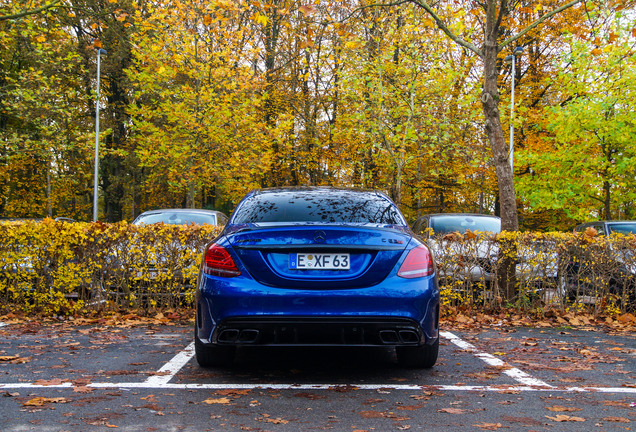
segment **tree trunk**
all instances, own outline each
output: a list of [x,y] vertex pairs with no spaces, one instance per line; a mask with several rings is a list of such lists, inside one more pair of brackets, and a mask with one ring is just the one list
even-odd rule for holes
[[607,180],[606,179],[603,183],[604,199],[604,207],[605,219],[608,220],[612,220],[611,207],[611,185],[609,181]]
[[[271,8],[271,13],[268,17],[268,21],[265,30],[265,88],[264,119],[268,132],[272,133],[276,126],[278,114],[278,99],[276,94],[275,79],[274,75],[275,73],[276,57],[278,45],[280,18],[275,8]],[[284,184],[283,175],[283,158],[281,144],[275,136],[271,141],[272,148],[272,159],[269,171],[268,179],[264,180],[267,186],[281,186]]]
[[505,140],[501,123],[499,108],[499,94],[497,86],[497,54],[498,48],[495,40],[487,41],[484,50],[484,86],[481,98],[485,122],[485,128],[493,156],[498,183],[502,223],[502,230],[509,231],[518,231],[517,207],[512,168],[510,164],[508,147]]
[[[505,141],[499,111],[499,95],[497,83],[498,71],[497,57],[499,49],[498,40],[497,1],[489,0],[487,8],[485,42],[483,48],[484,76],[484,85],[481,99],[485,121],[485,128],[493,156],[498,183],[500,206],[500,213],[502,221],[502,231],[518,232],[518,223],[517,208],[512,169],[510,164],[508,148]],[[505,300],[510,301],[516,296],[516,249],[512,241],[504,241],[500,244],[499,253],[499,262],[497,282],[500,290]]]

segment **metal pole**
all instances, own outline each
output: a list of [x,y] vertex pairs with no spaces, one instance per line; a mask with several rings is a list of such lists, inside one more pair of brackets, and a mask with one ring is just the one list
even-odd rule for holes
[[103,50],[99,48],[97,50],[97,78],[96,101],[95,141],[94,160],[94,189],[93,212],[93,222],[96,222],[98,218],[98,180],[99,158],[99,109],[100,87],[100,55]]
[[514,110],[515,84],[515,63],[516,55],[512,54],[512,81],[511,96],[510,119],[510,135],[509,150],[510,154],[509,156],[511,169],[514,174],[514,126],[513,122]]

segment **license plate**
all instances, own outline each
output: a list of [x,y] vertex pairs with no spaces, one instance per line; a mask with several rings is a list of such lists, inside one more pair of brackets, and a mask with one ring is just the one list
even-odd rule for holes
[[349,254],[339,253],[341,254],[319,253],[291,253],[289,257],[289,269],[296,269],[327,270],[350,270],[350,258]]

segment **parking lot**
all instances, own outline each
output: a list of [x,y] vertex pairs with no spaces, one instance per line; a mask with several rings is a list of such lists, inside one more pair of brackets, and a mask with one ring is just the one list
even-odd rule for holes
[[177,431],[233,430],[264,431],[330,430],[345,431],[426,430],[503,430],[598,431],[633,430],[636,419],[636,338],[634,334],[567,328],[494,328],[468,331],[443,328],[439,362],[430,370],[400,369],[392,350],[363,348],[246,348],[239,350],[235,367],[228,369],[201,369],[193,358],[192,327],[150,325],[132,328],[100,326],[41,325],[33,323],[0,326],[0,423],[2,431],[82,431],[86,430]]

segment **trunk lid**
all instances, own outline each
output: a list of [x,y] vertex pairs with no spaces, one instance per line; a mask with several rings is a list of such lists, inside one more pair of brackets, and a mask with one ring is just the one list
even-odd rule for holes
[[384,280],[393,269],[411,239],[410,234],[403,230],[370,226],[290,226],[252,229],[229,235],[228,240],[242,263],[254,279],[263,284],[284,288],[309,289],[339,289],[372,286]]

